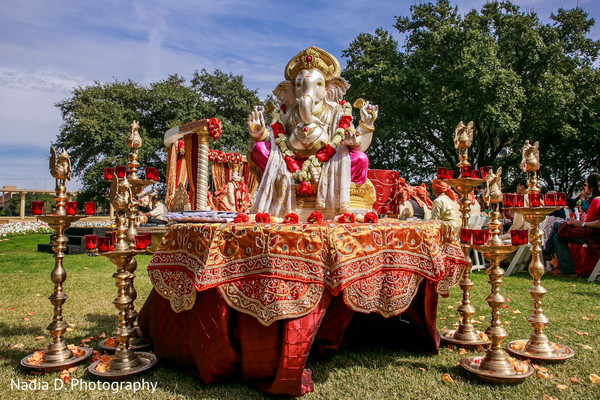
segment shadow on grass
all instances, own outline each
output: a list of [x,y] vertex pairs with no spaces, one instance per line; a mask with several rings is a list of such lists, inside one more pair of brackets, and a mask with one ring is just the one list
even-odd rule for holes
[[93,326],[89,328],[91,332],[100,332],[104,331],[108,335],[112,334],[112,331],[116,328],[118,323],[118,319],[115,314],[97,313],[93,313],[91,314],[86,314],[84,318],[93,324]]

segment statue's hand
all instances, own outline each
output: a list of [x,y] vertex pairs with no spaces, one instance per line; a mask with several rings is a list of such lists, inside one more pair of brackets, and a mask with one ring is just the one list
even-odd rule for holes
[[248,119],[247,123],[248,127],[248,131],[251,138],[256,141],[260,141],[265,139],[266,127],[263,111],[262,111],[261,107],[255,107]]
[[350,131],[346,131],[343,138],[342,139],[341,144],[345,145],[352,149],[353,149],[361,145],[362,141],[362,137],[356,132]]
[[360,117],[363,124],[369,127],[372,127],[374,122],[378,116],[378,105],[374,105],[367,101],[366,100],[360,108]]

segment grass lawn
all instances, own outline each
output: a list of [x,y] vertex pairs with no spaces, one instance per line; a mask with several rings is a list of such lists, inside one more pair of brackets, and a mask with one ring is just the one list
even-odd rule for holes
[[[561,364],[546,365],[552,378],[543,379],[533,376],[518,386],[496,386],[483,383],[456,365],[463,356],[456,349],[442,348],[438,356],[428,356],[374,345],[359,350],[342,349],[331,361],[324,363],[310,362],[308,366],[313,372],[315,391],[306,395],[305,399],[463,399],[544,399],[544,394],[560,399],[585,399],[600,398],[600,384],[593,384],[588,377],[592,373],[600,375],[600,283],[587,283],[585,279],[567,279],[544,276],[543,285],[548,291],[543,300],[544,312],[550,320],[547,332],[549,337],[576,350],[575,357]],[[19,362],[26,355],[45,347],[50,339],[46,327],[52,318],[52,306],[47,298],[54,290],[49,276],[55,262],[52,254],[36,252],[37,243],[48,242],[49,235],[33,235],[0,242],[0,367],[0,398],[34,399],[149,398],[149,391],[123,391],[116,395],[108,391],[53,390],[59,372],[36,377],[20,367]],[[109,335],[117,324],[116,310],[112,303],[116,293],[112,275],[114,268],[107,258],[73,255],[64,257],[64,265],[68,275],[63,289],[69,298],[65,304],[63,314],[66,322],[74,325],[73,330],[65,334],[68,343],[79,344],[80,340],[105,332]],[[268,397],[255,388],[240,381],[207,385],[173,366],[159,363],[158,367],[147,374],[131,381],[157,383],[153,399],[255,399]],[[507,322],[508,340],[529,338],[531,326],[525,319],[531,314],[532,300],[527,291],[532,280],[526,271],[504,279],[501,291],[510,301],[502,312],[502,320]],[[477,310],[475,317],[483,331],[489,323],[491,312],[484,299],[490,291],[485,272],[472,273],[474,284],[470,297]],[[459,286],[452,289],[450,297],[439,301],[438,314],[438,328],[450,328],[457,319],[456,308],[462,296]],[[136,309],[140,309],[151,289],[151,284],[145,270],[151,256],[139,256],[136,283],[137,292]],[[41,384],[47,382],[49,390],[11,390],[11,381],[35,379]],[[71,374],[71,378],[95,383],[95,378],[86,373],[87,363]],[[449,374],[453,382],[444,382],[442,374]],[[565,384],[567,389],[557,389],[556,384]],[[572,377],[579,378],[579,383],[570,381]],[[583,337],[574,331],[590,334]]]

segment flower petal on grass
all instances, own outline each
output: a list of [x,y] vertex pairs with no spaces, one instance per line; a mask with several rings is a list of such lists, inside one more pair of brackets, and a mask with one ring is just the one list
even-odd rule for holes
[[568,388],[567,385],[561,384],[557,384],[555,385],[557,389],[562,390],[566,390]]
[[452,378],[449,374],[443,374],[443,378],[442,376],[443,381],[450,383],[453,383],[454,382]]
[[596,384],[600,383],[600,376],[599,376],[596,374],[590,374],[589,377],[590,381],[595,384]]

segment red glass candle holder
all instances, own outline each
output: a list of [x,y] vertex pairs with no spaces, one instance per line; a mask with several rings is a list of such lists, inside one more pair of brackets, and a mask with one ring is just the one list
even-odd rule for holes
[[524,195],[522,195],[516,194],[514,200],[514,207],[524,207]]
[[114,168],[104,168],[104,180],[107,181],[111,181],[113,178],[114,172]]
[[464,165],[460,167],[461,177],[465,178],[470,177],[471,177],[471,166],[467,165]]
[[135,237],[135,241],[136,249],[138,250],[142,250],[146,249],[146,235],[144,234],[140,235],[136,235]]
[[97,236],[95,235],[85,235],[84,237],[85,249],[88,250],[95,250],[97,245]]
[[84,205],[85,214],[87,215],[91,215],[95,214],[95,206],[96,206],[95,202],[85,202]]
[[560,192],[556,194],[556,206],[566,206],[566,193],[562,192]]
[[42,215],[44,211],[44,206],[45,202],[43,201],[32,201],[32,214],[35,215]]
[[514,245],[522,245],[522,236],[520,230],[512,230],[511,232],[510,230],[511,244]]
[[149,180],[154,180],[155,172],[155,168],[151,167],[146,167],[145,170],[145,178]]
[[152,234],[151,232],[147,232],[145,233],[146,241],[146,247],[151,247],[152,241]]
[[121,178],[125,177],[126,171],[126,167],[124,166],[117,166],[115,170],[115,172],[118,178]]
[[116,243],[117,239],[117,235],[116,231],[112,231],[111,236],[111,243],[114,244]]
[[528,196],[529,202],[529,206],[532,207],[540,207],[540,193],[529,193]]
[[100,253],[107,252],[110,250],[110,237],[98,237],[97,240],[98,250]]
[[484,243],[487,243],[491,236],[491,233],[489,229],[483,229],[484,233]]
[[460,238],[460,243],[469,244],[471,244],[471,229],[463,228],[461,228],[459,236]]
[[473,245],[484,245],[485,243],[485,230],[480,229],[476,229],[471,231],[472,235],[472,241]]
[[437,179],[446,179],[447,177],[447,168],[442,167],[438,167],[437,170]]
[[556,204],[556,194],[552,193],[549,193],[544,196],[544,202],[545,206],[555,206]]
[[480,170],[481,178],[485,178],[489,172],[491,168],[490,166],[483,166],[485,167],[481,167]]
[[521,239],[521,243],[523,244],[527,244],[528,242],[528,230],[524,229],[520,230],[519,229]]
[[504,207],[514,207],[515,205],[515,195],[513,194],[507,193],[503,195],[503,203]]
[[65,210],[67,215],[76,215],[77,207],[77,202],[72,201],[68,201],[65,205]]
[[475,170],[471,170],[471,177],[474,178],[479,179],[481,178],[481,174],[480,170],[474,169]]
[[155,169],[154,174],[154,181],[157,182],[158,182],[160,177],[159,172],[157,169]]
[[454,170],[447,170],[446,173],[446,179],[454,179]]

